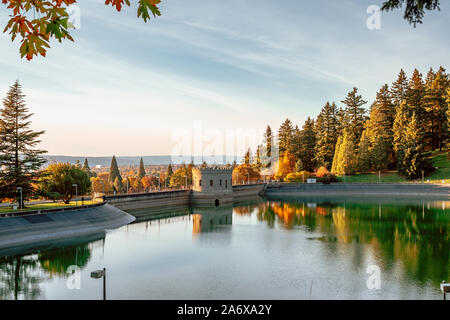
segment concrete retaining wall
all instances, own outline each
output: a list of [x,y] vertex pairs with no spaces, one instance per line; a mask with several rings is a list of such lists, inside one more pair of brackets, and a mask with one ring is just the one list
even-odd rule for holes
[[315,184],[289,183],[283,184],[275,185],[268,185],[265,192],[266,196],[284,196],[288,197],[305,196],[362,196],[411,197],[424,197],[436,199],[449,199],[450,191],[450,184],[424,184],[406,183],[400,184],[366,183],[356,184],[358,183],[346,184],[341,183],[323,184],[319,183]]
[[0,251],[20,246],[24,248],[24,250],[28,247],[38,247],[47,243],[57,240],[87,236],[98,234],[103,234],[109,229],[114,229],[133,222],[135,218],[119,209],[107,204],[99,206],[94,206],[78,210],[64,211],[22,216],[0,218]]
[[118,208],[124,210],[131,210],[147,208],[151,208],[172,206],[189,205],[190,201],[191,190],[176,190],[174,191],[170,191],[156,192],[141,194],[124,195],[112,196],[105,197],[106,203],[113,205]]
[[241,198],[245,198],[258,196],[263,190],[266,184],[262,183],[260,184],[241,185],[237,185],[233,186],[233,200],[237,200]]

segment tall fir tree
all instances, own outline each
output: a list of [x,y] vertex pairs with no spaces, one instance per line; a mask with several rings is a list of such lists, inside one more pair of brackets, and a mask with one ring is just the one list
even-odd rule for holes
[[120,193],[123,192],[124,192],[124,188],[122,179],[121,179],[118,175],[115,179],[113,186],[115,191]]
[[373,168],[377,171],[381,171],[385,170],[388,166],[389,161],[389,157],[390,147],[389,147],[387,142],[383,136],[379,135],[376,139],[374,143],[373,147],[371,151],[371,160]]
[[446,109],[447,125],[447,149],[448,155],[450,158],[450,132],[449,134],[450,126],[450,87],[447,88],[446,96],[447,110]]
[[331,170],[334,153],[338,135],[338,110],[334,102],[332,103],[327,102],[320,112],[316,120],[316,129],[315,127],[316,134],[315,157],[318,166],[324,166]]
[[403,69],[401,69],[397,79],[396,81],[392,83],[391,90],[392,101],[395,107],[398,107],[406,98],[406,96],[408,88],[408,79],[406,74]]
[[348,93],[347,97],[341,102],[345,105],[345,117],[347,133],[348,138],[351,139],[354,145],[358,144],[364,129],[364,124],[367,119],[366,112],[365,108],[363,107],[368,101],[363,100],[361,95],[358,95],[358,90],[355,86],[352,91]]
[[336,143],[332,166],[331,173],[336,174],[338,174],[338,166],[339,158],[340,148],[342,144],[342,135],[339,135]]
[[300,146],[301,144],[299,156],[303,164],[303,169],[310,172],[314,171],[316,165],[315,158],[315,150],[316,140],[315,125],[314,120],[308,117],[303,126],[300,135]]
[[423,102],[426,114],[425,123],[427,144],[434,150],[437,149],[442,149],[448,134],[448,130],[446,118],[447,105],[445,100],[445,96],[448,85],[448,77],[443,68],[441,68],[438,73],[434,76],[432,80],[426,82],[425,91]]
[[171,164],[169,162],[167,169],[167,176],[170,180],[170,178],[173,174],[173,169]]
[[91,171],[88,161],[87,157],[86,159],[85,157],[84,163],[82,167],[82,170],[86,172],[90,178],[93,177],[97,176],[96,175],[93,171]]
[[368,140],[369,138],[371,149],[374,145],[378,137],[382,136],[385,144],[388,148],[388,163],[395,167],[395,158],[393,148],[393,125],[396,113],[396,109],[392,101],[391,93],[387,84],[385,84],[377,94],[375,102],[372,106],[369,119],[366,124]]
[[24,207],[24,201],[34,196],[37,191],[36,185],[40,176],[40,168],[46,161],[42,156],[46,151],[34,148],[40,143],[39,138],[45,131],[34,131],[30,129],[31,122],[30,118],[33,114],[30,113],[25,103],[25,96],[22,91],[22,87],[16,80],[7,93],[6,97],[3,101],[3,107],[0,111],[0,172],[0,198],[16,198],[20,203],[20,194],[17,188],[21,188],[22,192],[22,202],[19,206]]
[[288,119],[286,119],[280,127],[278,131],[278,135],[279,153],[281,157],[283,155],[285,151],[287,151],[291,152],[292,143],[294,130],[292,124],[292,122]]
[[243,163],[249,165],[251,161],[251,150],[249,147],[244,156],[243,162],[245,162]]
[[111,161],[109,177],[109,183],[110,181],[111,185],[115,185],[114,184],[116,177],[119,177],[120,180],[122,180],[121,174],[120,173],[115,155],[114,154]]
[[272,163],[271,159],[274,146],[274,140],[272,130],[270,126],[268,125],[264,134],[263,139],[264,148],[262,149],[264,150],[262,155],[263,157],[263,165],[267,168],[271,167]]
[[357,158],[356,147],[353,141],[352,134],[345,129],[344,132],[341,145],[339,146],[339,150],[337,162],[335,170],[335,173],[340,175],[347,174],[354,174],[357,169]]
[[421,177],[422,171],[426,174],[433,170],[433,168],[430,162],[426,157],[426,154],[422,151],[424,150],[422,129],[420,127],[420,123],[415,113],[414,112],[409,122],[404,131],[404,135],[401,147],[402,151],[401,154],[399,172],[409,179],[413,179]]
[[367,130],[365,130],[362,134],[359,144],[358,151],[358,171],[362,173],[366,173],[370,171],[371,167],[371,160],[370,143],[369,139],[367,136]]
[[406,95],[406,100],[408,107],[410,118],[414,112],[419,122],[419,128],[424,130],[426,118],[425,110],[424,106],[425,86],[422,78],[422,74],[416,69],[415,69],[409,81],[408,87]]
[[137,177],[139,180],[139,181],[143,179],[141,178],[144,178],[146,174],[145,170],[144,161],[143,163],[143,158],[141,157],[140,161],[138,174]]

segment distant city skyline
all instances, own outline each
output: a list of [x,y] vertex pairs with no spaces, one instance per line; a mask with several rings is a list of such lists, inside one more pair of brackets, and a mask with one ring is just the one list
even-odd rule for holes
[[[0,80],[0,98],[4,98],[9,87],[17,78],[21,82],[28,106],[33,114],[33,129],[46,130],[39,147],[54,155],[104,156],[171,155],[178,142],[172,138],[175,131],[190,131],[199,120],[206,131],[215,130],[225,135],[226,130],[245,130],[263,131],[270,124],[274,132],[287,117],[300,128],[309,115],[315,118],[326,101],[335,101],[338,106],[355,85],[369,107],[382,85],[394,81],[402,67],[409,77],[416,66],[425,76],[429,69],[450,68],[450,45],[443,35],[450,19],[450,2],[441,3],[441,11],[427,12],[423,24],[414,28],[402,18],[403,10],[381,14],[381,30],[369,30],[366,25],[369,5],[381,5],[382,1],[285,1],[281,2],[232,0],[228,2],[192,0],[188,6],[181,0],[163,1],[161,5],[162,16],[145,23],[136,17],[135,4],[119,13],[104,5],[104,1],[80,0],[81,16],[81,29],[73,31],[75,42],[53,42],[46,59],[36,58],[30,62],[19,58],[18,43],[11,43],[9,34],[0,34],[0,49],[2,53]],[[240,145],[235,155],[243,155],[245,147]],[[0,21],[4,26],[8,17],[2,15]]]

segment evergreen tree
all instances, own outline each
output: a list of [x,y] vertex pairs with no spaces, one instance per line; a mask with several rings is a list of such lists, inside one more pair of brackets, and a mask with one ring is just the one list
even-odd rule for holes
[[331,172],[334,174],[338,174],[337,170],[338,170],[339,155],[341,144],[342,146],[342,135],[339,135],[337,141],[335,148],[335,152],[334,154],[332,166]]
[[45,131],[32,131],[30,128],[31,123],[30,118],[33,114],[29,113],[24,100],[25,96],[22,92],[22,88],[17,80],[10,88],[5,99],[3,101],[3,107],[0,111],[0,141],[0,198],[15,198],[20,200],[20,194],[16,188],[22,188],[22,197],[23,201],[19,206],[24,207],[23,202],[36,194],[37,190],[36,185],[40,176],[39,170],[46,161],[42,156],[46,151],[35,149],[36,145],[40,142],[39,138]]
[[145,168],[142,157],[140,160],[139,169],[137,177],[137,178],[140,182],[145,176],[146,175]]
[[403,142],[401,146],[402,150],[402,158],[400,159],[400,166],[399,170],[407,179],[413,179],[421,177],[422,171],[426,174],[433,169],[431,164],[423,151],[423,137],[419,122],[415,113],[413,113],[412,118],[405,129]]
[[269,158],[272,154],[273,136],[272,131],[270,126],[267,126],[266,130],[264,134],[264,140],[266,154],[264,155]]
[[262,147],[259,144],[256,151],[256,159],[255,168],[259,171],[261,168],[262,167],[261,158]]
[[117,163],[117,161],[115,155],[113,155],[110,167],[109,182],[112,184],[110,185],[114,185],[114,182],[117,176],[118,177],[121,181],[122,179]]
[[346,126],[348,138],[351,139],[353,144],[356,145],[358,144],[361,137],[362,132],[364,129],[364,124],[367,118],[366,115],[366,110],[361,106],[366,105],[367,101],[363,100],[361,95],[358,95],[358,90],[355,86],[352,91],[348,93],[346,99],[340,102],[346,105],[345,110],[345,120],[347,124]]
[[441,149],[444,144],[448,134],[448,131],[446,115],[447,105],[445,100],[445,96],[448,85],[448,80],[444,70],[442,67],[439,72],[430,80],[426,82],[425,94],[424,97],[423,102],[426,114],[425,124],[427,145],[428,145],[433,149]]
[[88,160],[89,159],[85,158],[84,163],[82,169],[82,170],[86,172],[90,178],[93,177],[97,176],[96,175],[95,173],[91,171],[90,166],[89,168]]
[[382,136],[389,155],[388,162],[395,166],[393,147],[393,125],[396,113],[394,105],[392,101],[390,92],[387,84],[385,84],[377,94],[375,102],[372,106],[369,119],[366,125],[367,129],[367,136],[372,147],[374,146],[378,137]]
[[357,157],[356,150],[355,146],[353,142],[352,135],[344,129],[344,132],[341,145],[339,146],[339,150],[337,162],[335,170],[335,173],[340,175],[347,174],[355,174],[357,167]]
[[292,122],[288,119],[285,120],[285,121],[280,127],[278,131],[279,150],[279,154],[281,155],[285,153],[285,151],[291,151],[294,129],[293,131]]
[[305,168],[301,159],[299,159],[295,162],[294,171],[295,173],[300,172],[305,170]]
[[410,118],[414,112],[419,122],[419,127],[424,128],[425,116],[425,109],[423,104],[424,100],[425,92],[425,87],[424,83],[422,79],[422,74],[416,69],[415,69],[411,78],[409,82],[407,91],[406,96],[406,100],[408,107]]
[[329,169],[331,168],[338,134],[338,110],[334,102],[331,104],[327,102],[319,114],[316,121],[316,129],[315,127],[316,134],[315,159],[318,165],[327,167]]
[[171,164],[169,163],[168,167],[167,168],[167,176],[170,180],[170,178],[173,174],[173,169]]
[[249,147],[246,153],[245,152],[244,160],[244,164],[250,164],[251,160],[251,150]]
[[365,173],[370,171],[371,167],[371,153],[369,148],[370,146],[370,142],[368,137],[367,136],[367,130],[365,130],[362,135],[359,143],[358,154],[358,171],[362,173]]
[[449,134],[450,126],[450,87],[448,88],[447,89],[446,96],[447,108],[446,112],[447,122],[447,152],[450,152],[450,132]]
[[406,74],[402,68],[397,79],[392,85],[391,89],[392,101],[395,107],[398,107],[406,98],[406,96],[408,88],[408,79]]
[[389,153],[390,149],[385,139],[381,134],[380,137],[379,135],[375,141],[375,142],[371,151],[372,159],[372,164],[375,170],[380,171],[381,171],[387,168],[389,159]]
[[121,179],[118,175],[115,179],[113,186],[114,186],[115,191],[120,192],[118,193],[124,192],[124,188],[122,179]]
[[[404,142],[404,131],[409,121],[408,108],[406,102],[407,101],[403,101],[399,107],[397,108],[396,115],[393,126],[393,148],[395,155],[396,160],[398,161],[403,158],[402,150],[402,146]],[[399,162],[397,162],[397,167],[399,167]]]
[[310,172],[314,171],[315,167],[315,151],[314,153],[316,142],[315,125],[313,120],[309,117],[308,117],[303,126],[300,135],[300,150],[299,157],[302,161],[304,169]]

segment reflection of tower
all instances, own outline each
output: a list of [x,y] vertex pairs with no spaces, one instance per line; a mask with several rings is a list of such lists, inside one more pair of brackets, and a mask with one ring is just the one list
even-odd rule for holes
[[222,225],[232,225],[232,213],[233,211],[232,206],[227,206],[225,207],[221,207],[213,208],[215,207],[207,208],[194,208],[192,217],[193,219],[193,233],[196,234],[204,232],[208,232],[212,231],[216,227]]

